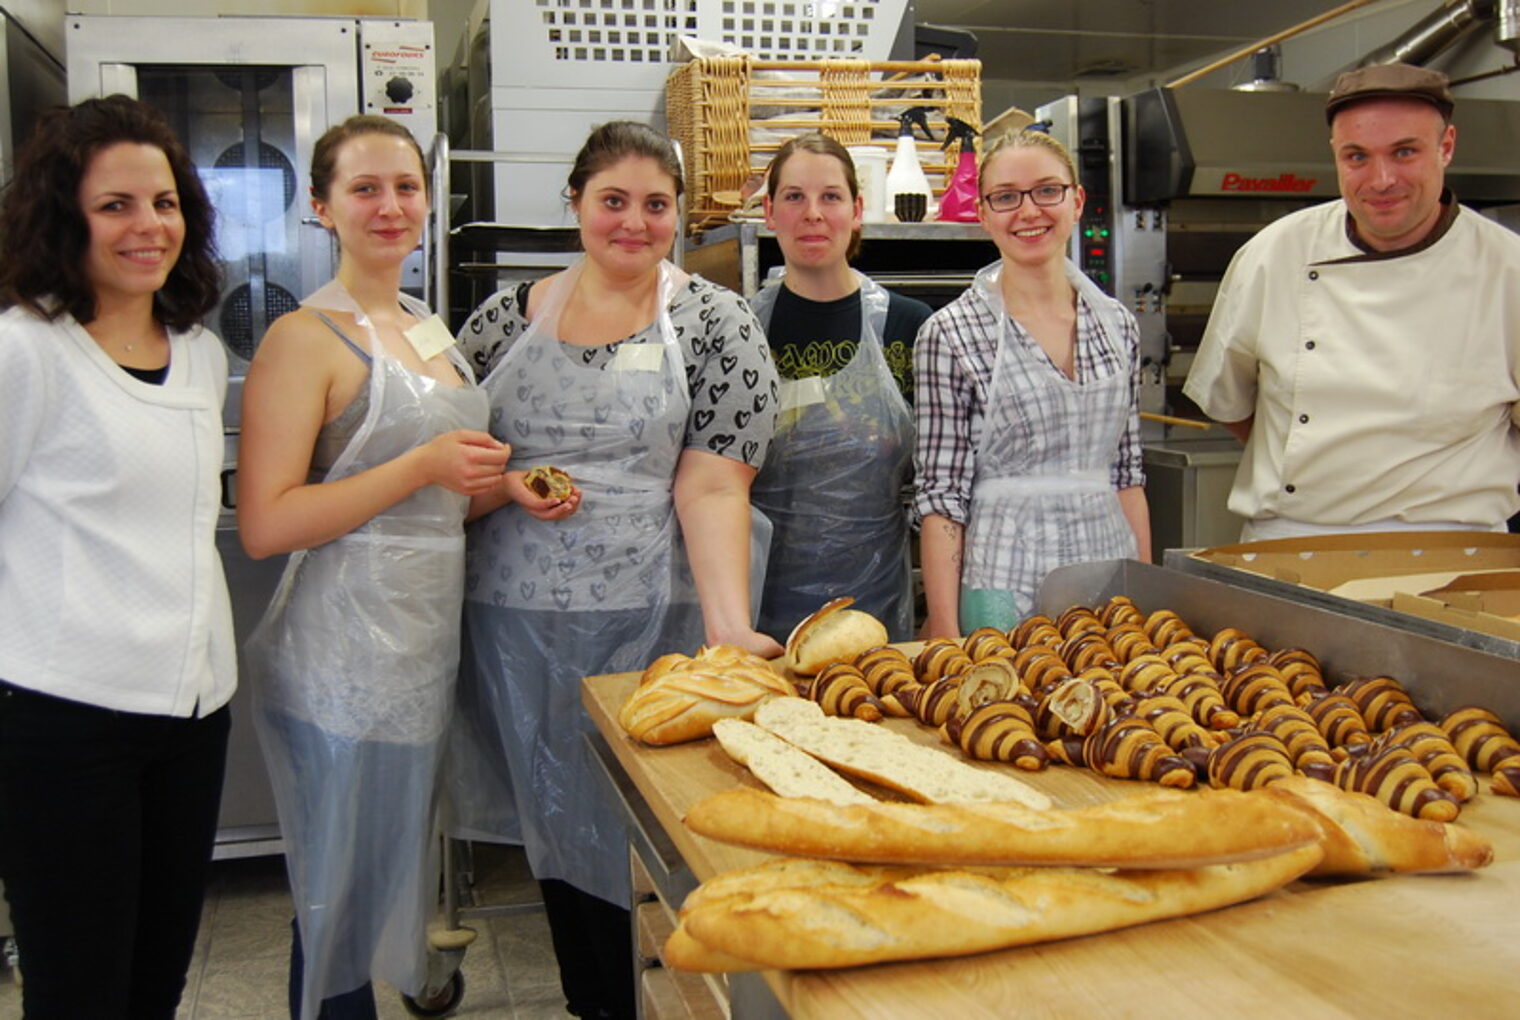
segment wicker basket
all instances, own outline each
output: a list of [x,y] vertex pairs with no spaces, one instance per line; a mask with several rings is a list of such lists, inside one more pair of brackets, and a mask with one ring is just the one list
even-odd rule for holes
[[[953,116],[980,128],[980,62],[975,60],[939,60],[884,62],[844,59],[802,62],[769,62],[744,56],[695,59],[679,67],[666,80],[667,130],[683,147],[688,218],[694,230],[726,217],[740,205],[741,190],[751,177],[762,172],[784,136],[818,130],[849,146],[872,145],[891,153],[895,147],[898,113],[911,106],[928,106],[935,136],[943,137],[946,116]],[[956,163],[959,151],[942,152],[939,142],[918,141],[919,159],[938,197]]]

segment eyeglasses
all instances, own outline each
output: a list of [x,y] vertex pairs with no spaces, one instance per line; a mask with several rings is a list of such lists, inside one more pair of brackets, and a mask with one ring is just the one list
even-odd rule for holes
[[995,212],[1009,212],[1019,209],[1026,195],[1036,206],[1045,207],[1055,206],[1063,202],[1069,189],[1074,188],[1074,184],[1044,184],[1028,189],[1009,189],[996,191],[982,196],[980,200]]

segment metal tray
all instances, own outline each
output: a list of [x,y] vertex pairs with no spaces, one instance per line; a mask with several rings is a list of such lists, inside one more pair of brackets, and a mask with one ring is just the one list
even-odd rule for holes
[[[1454,643],[1398,625],[1329,610],[1302,600],[1129,560],[1111,560],[1071,565],[1052,572],[1041,587],[1038,602],[1039,611],[1053,615],[1075,604],[1096,605],[1118,593],[1130,597],[1145,613],[1164,608],[1174,610],[1196,632],[1206,637],[1225,627],[1237,627],[1267,648],[1300,647],[1319,657],[1330,679],[1340,680],[1355,675],[1388,675],[1400,680],[1425,715],[1437,719],[1456,708],[1475,703],[1498,713],[1512,732],[1520,730],[1520,670],[1512,658]],[[1291,585],[1279,585],[1297,596],[1306,589]]]
[[1334,614],[1370,621],[1390,628],[1407,631],[1443,642],[1458,645],[1514,660],[1520,660],[1520,642],[1393,610],[1389,608],[1345,598],[1313,588],[1195,558],[1185,549],[1170,549],[1164,555],[1165,566],[1181,572],[1260,592],[1312,606]]

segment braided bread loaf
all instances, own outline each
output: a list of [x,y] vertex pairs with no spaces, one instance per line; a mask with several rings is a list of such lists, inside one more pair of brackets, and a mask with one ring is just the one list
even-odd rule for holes
[[682,655],[663,656],[646,671],[640,684],[619,712],[619,724],[634,738],[648,744],[663,745],[710,736],[713,723],[720,718],[749,718],[764,700],[781,695],[795,695],[797,690],[762,659],[731,645],[702,650],[695,658]]

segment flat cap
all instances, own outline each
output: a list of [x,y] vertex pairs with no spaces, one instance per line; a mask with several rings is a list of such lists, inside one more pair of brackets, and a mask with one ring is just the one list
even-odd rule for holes
[[1326,118],[1329,123],[1341,108],[1359,101],[1378,98],[1410,98],[1428,102],[1449,119],[1455,106],[1447,77],[1443,72],[1402,63],[1387,63],[1357,68],[1340,74],[1326,100]]

